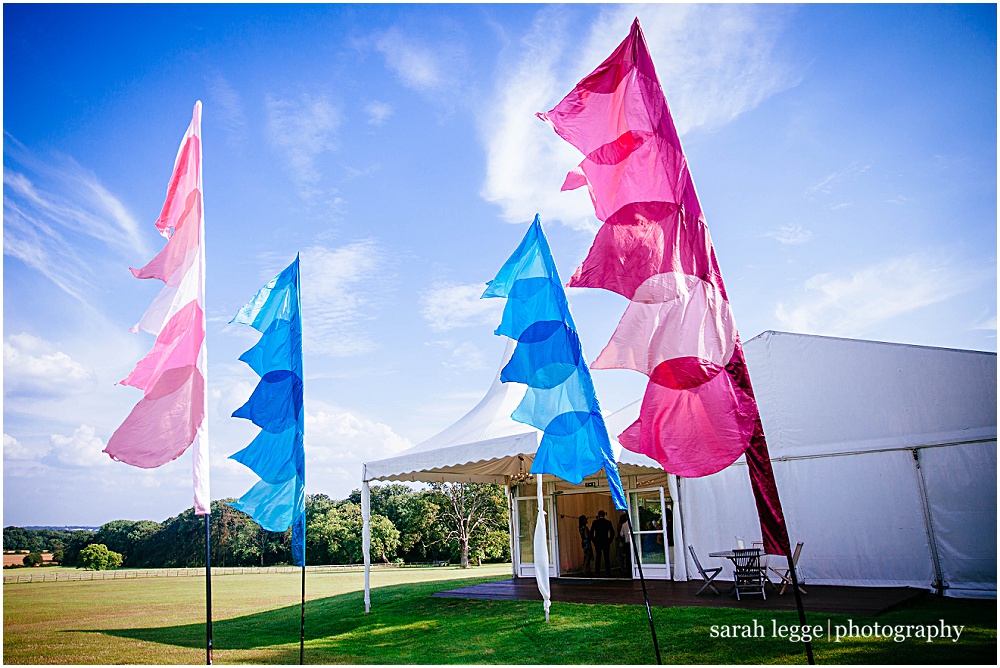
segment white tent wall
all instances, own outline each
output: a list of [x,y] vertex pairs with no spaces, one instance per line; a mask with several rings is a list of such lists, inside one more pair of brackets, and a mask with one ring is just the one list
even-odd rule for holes
[[996,441],[919,450],[921,470],[927,492],[927,502],[946,594],[951,596],[996,598],[997,534]]
[[745,343],[744,351],[772,459],[960,443],[997,439],[997,354],[774,332],[768,331]]
[[[910,586],[930,588],[935,578],[916,477],[909,451],[900,451],[848,457],[829,457],[772,463],[791,541],[805,543],[798,567],[803,582],[864,586]],[[731,548],[739,534],[749,543],[761,536],[746,464],[736,464],[713,476],[682,481],[685,533],[699,555]],[[771,557],[775,566],[784,566],[780,557]]]
[[[996,597],[996,354],[768,332],[745,343],[745,352],[758,403],[791,541],[805,543],[799,566],[803,580],[814,583],[871,586],[942,587],[947,596]],[[759,537],[759,526],[745,463],[741,460],[717,475],[681,481],[682,514],[687,541],[701,554],[732,546],[736,535]]]

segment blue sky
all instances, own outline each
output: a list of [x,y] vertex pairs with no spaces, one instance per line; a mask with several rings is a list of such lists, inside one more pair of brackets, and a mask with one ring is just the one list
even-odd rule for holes
[[[477,298],[539,212],[564,280],[586,255],[598,223],[584,189],[562,194],[558,187],[581,157],[533,115],[552,107],[624,39],[638,15],[688,156],[743,340],[769,329],[978,350],[996,351],[996,5],[372,5],[60,6],[4,5],[4,476],[3,524],[97,524],[118,518],[162,520],[192,505],[190,454],[151,472],[112,462],[100,451],[141,395],[116,384],[152,346],[152,336],[129,334],[160,285],[133,279],[127,267],[143,265],[164,243],[154,228],[176,151],[196,100],[203,100],[212,497],[240,496],[257,478],[228,457],[253,439],[254,426],[228,416],[249,397],[257,377],[236,358],[257,339],[253,329],[227,323],[257,289],[302,252],[305,347],[307,490],[341,498],[359,486],[361,461],[391,456],[443,429],[475,404],[493,379],[504,343],[493,334],[502,304]],[[568,295],[588,358],[595,359],[624,311],[625,299],[602,291],[573,289]],[[640,397],[646,378],[629,370],[594,373],[601,404],[611,412]]]

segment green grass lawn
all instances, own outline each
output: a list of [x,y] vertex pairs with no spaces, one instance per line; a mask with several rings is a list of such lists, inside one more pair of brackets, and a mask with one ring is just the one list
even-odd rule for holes
[[[510,575],[509,565],[462,570],[454,568],[395,569],[373,573],[372,614],[364,615],[360,572],[310,574],[307,581],[306,662],[328,664],[655,664],[644,607],[553,603],[550,622],[545,623],[539,602],[459,600],[430,597],[432,592]],[[4,586],[4,663],[110,664],[115,663],[204,663],[204,578],[182,577],[108,581],[22,584]],[[298,663],[300,575],[293,574],[219,576],[213,579],[215,663]],[[996,663],[996,602],[943,600],[929,596],[875,618],[854,618],[855,624],[956,624],[966,626],[958,643],[853,639],[839,643],[817,640],[813,644],[817,663]],[[653,612],[664,664],[805,663],[801,644],[777,638],[713,639],[711,626],[751,624],[755,618],[770,631],[773,618],[778,625],[798,623],[796,613],[768,613],[712,608],[660,608]],[[810,613],[809,623],[847,624],[847,616]]]

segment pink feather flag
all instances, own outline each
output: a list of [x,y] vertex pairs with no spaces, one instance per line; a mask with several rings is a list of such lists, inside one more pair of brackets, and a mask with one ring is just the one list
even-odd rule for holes
[[210,514],[207,414],[204,288],[205,283],[204,216],[202,197],[201,101],[195,104],[191,122],[181,142],[163,207],[155,225],[168,243],[144,268],[130,270],[137,279],[159,279],[165,285],[132,332],[145,331],[157,336],[153,347],[121,384],[142,389],[144,396],[109,440],[105,451],[112,459],[142,468],[155,468],[175,459],[193,445],[194,508],[197,515]]
[[709,232],[681,145],[637,18],[628,36],[598,68],[578,84],[553,110],[537,115],[586,156],[581,164],[567,175],[563,191],[587,185],[598,218],[603,221],[587,257],[568,283],[570,287],[605,288],[631,300],[610,342],[591,366],[596,369],[631,368],[650,377],[637,420],[618,437],[623,447],[656,459],[666,471],[689,478],[716,473],[746,454],[767,552],[789,555],[789,542],[761,423],[741,345]]

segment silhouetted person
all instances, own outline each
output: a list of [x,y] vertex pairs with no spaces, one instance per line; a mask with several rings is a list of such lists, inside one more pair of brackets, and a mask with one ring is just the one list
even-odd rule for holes
[[616,541],[618,548],[619,559],[621,566],[623,576],[630,577],[631,551],[631,534],[629,520],[629,516],[624,513],[620,515],[618,526],[618,535]]
[[598,510],[598,518],[594,520],[591,529],[591,533],[596,552],[595,569],[595,573],[599,574],[601,568],[602,554],[604,560],[606,575],[611,577],[610,556],[610,547],[615,534],[613,525],[605,516],[606,514],[604,510]]
[[584,565],[584,574],[589,577],[591,574],[591,565],[594,560],[594,553],[591,538],[591,532],[587,525],[587,519],[586,515],[579,516],[579,530],[581,541],[581,546],[583,550],[585,562]]

